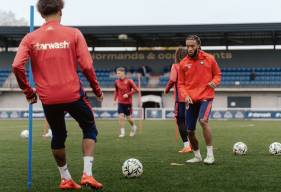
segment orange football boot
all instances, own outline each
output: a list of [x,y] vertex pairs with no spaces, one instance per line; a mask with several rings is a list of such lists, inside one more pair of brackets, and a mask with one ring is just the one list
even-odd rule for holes
[[177,152],[182,153],[188,153],[192,152],[192,148],[189,146],[187,147],[182,148],[180,151]]
[[62,179],[60,184],[59,187],[59,188],[63,190],[72,189],[81,189],[81,186],[75,182],[76,181],[70,180]]
[[95,189],[102,189],[103,187],[103,185],[97,181],[95,180],[93,176],[87,176],[84,172],[81,179],[81,185],[87,185]]

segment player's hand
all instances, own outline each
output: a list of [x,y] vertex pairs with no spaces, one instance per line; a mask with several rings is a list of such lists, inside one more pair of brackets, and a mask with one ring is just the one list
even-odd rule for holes
[[113,104],[114,106],[117,105],[117,101],[114,101]]
[[212,81],[208,83],[209,86],[214,89],[217,87],[216,84]]
[[37,103],[37,94],[35,93],[29,98],[27,98],[27,100],[29,104],[33,104]]
[[193,102],[190,96],[186,96],[185,101],[187,105],[192,104],[193,104]]
[[163,95],[164,96],[168,95],[167,94],[164,90]]
[[124,98],[128,98],[129,97],[128,94],[124,94],[123,97]]
[[97,97],[97,100],[100,102],[104,101],[103,100],[103,94],[99,97]]

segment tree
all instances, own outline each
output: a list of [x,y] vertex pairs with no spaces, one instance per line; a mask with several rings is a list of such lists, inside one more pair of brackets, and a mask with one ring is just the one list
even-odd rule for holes
[[0,10],[0,26],[25,26],[29,23],[23,18],[18,19],[14,16],[16,15],[11,11],[6,11]]

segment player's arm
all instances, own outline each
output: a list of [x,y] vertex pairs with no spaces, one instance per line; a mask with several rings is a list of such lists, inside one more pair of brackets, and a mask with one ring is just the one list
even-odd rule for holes
[[29,59],[30,57],[29,52],[30,54],[31,45],[29,45],[29,37],[27,34],[21,42],[18,49],[17,53],[12,65],[12,68],[17,80],[19,86],[23,91],[26,97],[27,101],[31,104],[36,103],[37,101],[37,97],[36,93],[29,84],[28,81],[28,80],[25,74],[25,65]]
[[179,92],[181,92],[181,93],[185,99],[185,101],[187,104],[192,103],[194,102],[192,100],[185,88],[185,82],[186,80],[184,67],[184,63],[181,62],[180,65],[179,69],[178,80]]
[[83,73],[87,79],[90,83],[90,85],[93,91],[98,98],[102,99],[103,94],[96,77],[96,74],[93,65],[93,61],[91,56],[88,50],[88,47],[86,42],[81,32],[77,29],[76,32],[76,45],[77,55],[77,59],[80,65],[80,67]]
[[221,79],[222,74],[220,69],[214,57],[212,60],[212,72],[213,78],[211,82],[210,81],[209,86],[213,88],[214,89],[220,85]]
[[165,94],[169,93],[170,89],[173,87],[177,80],[177,72],[174,65],[173,64],[171,70],[169,80],[166,86],[164,93]]
[[175,82],[174,82],[170,80],[169,80],[167,84],[166,85],[164,92],[164,94],[165,94],[169,93],[172,87],[174,86]]
[[140,91],[138,87],[136,85],[133,80],[130,80],[131,90],[129,93],[126,94],[129,96],[133,96],[133,95],[135,92],[139,92]]

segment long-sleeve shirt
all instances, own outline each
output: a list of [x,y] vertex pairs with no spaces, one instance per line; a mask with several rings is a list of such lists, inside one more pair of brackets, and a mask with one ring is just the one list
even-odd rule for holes
[[[132,104],[132,97],[135,92],[139,91],[138,88],[133,81],[133,80],[125,78],[123,79],[119,79],[115,81],[115,87],[114,100],[118,102],[118,103],[125,104]],[[128,96],[128,98],[123,98],[124,94],[127,94]]]
[[179,64],[173,64],[171,68],[170,77],[165,89],[165,93],[168,93],[173,86],[174,88],[174,97],[176,102],[184,102],[185,100],[185,99],[181,93],[182,92],[179,92],[178,80],[179,72]]
[[77,72],[79,64],[81,70],[88,80],[93,91],[99,98],[103,94],[96,78],[96,75],[94,70],[92,57],[88,51],[88,46],[81,32],[77,29],[60,25],[58,21],[54,20],[46,23],[41,27],[35,31],[27,34],[21,42],[12,66],[19,85],[25,94],[27,98],[34,94],[34,91],[29,84],[25,74],[25,65],[29,59],[31,59],[32,65],[32,69],[36,90],[43,104],[56,104],[73,102],[79,99],[83,93],[81,83]]
[[179,77],[179,90],[183,95],[185,99],[188,96],[195,102],[214,98],[215,93],[214,89],[207,85],[212,81],[217,87],[221,81],[221,71],[215,59],[212,55],[207,53],[201,50],[196,58],[191,58],[187,56],[180,62]]

